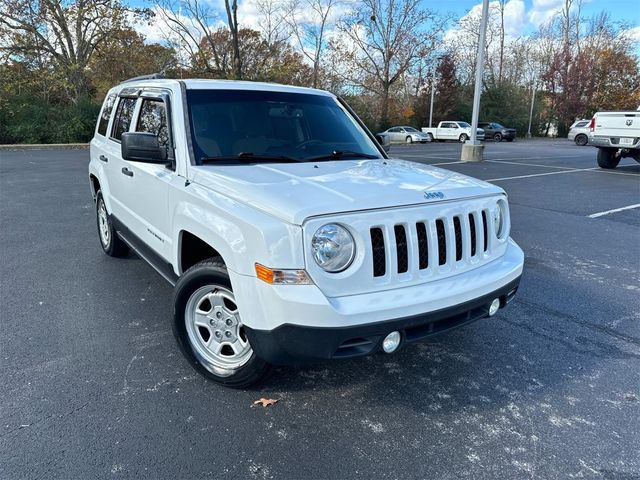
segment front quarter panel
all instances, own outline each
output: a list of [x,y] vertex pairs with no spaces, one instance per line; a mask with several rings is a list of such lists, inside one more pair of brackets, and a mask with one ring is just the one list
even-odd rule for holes
[[[304,260],[301,227],[290,224],[194,183],[182,188],[177,188],[171,203],[174,221],[173,234],[178,236],[185,231],[195,235],[207,243],[221,255],[228,268],[237,274],[251,276],[255,276],[255,262],[269,267],[285,269],[304,269]],[[172,263],[176,274],[181,275],[183,270],[180,264],[180,238],[176,238]]]

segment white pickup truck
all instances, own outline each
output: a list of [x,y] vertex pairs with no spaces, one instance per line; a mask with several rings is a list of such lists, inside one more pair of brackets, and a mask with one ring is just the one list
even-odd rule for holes
[[119,256],[132,249],[174,286],[173,328],[179,347],[196,370],[210,379],[229,386],[244,387],[264,377],[271,366],[354,357],[380,352],[390,353],[409,344],[496,313],[515,297],[523,268],[523,252],[511,238],[508,199],[500,187],[450,171],[391,158],[344,101],[325,91],[271,84],[226,81],[136,79],[112,88],[106,96],[90,146],[89,180],[95,202],[99,241],[106,255]]
[[631,157],[640,163],[640,108],[636,111],[598,112],[594,115],[589,125],[589,144],[598,148],[597,161],[600,168],[615,169],[623,157]]
[[[436,140],[442,142],[448,140],[460,141],[462,144],[471,138],[471,126],[469,123],[462,121],[441,121],[436,128],[424,127],[421,128],[422,132],[426,133],[429,142]],[[485,136],[484,130],[478,127],[476,131],[476,136],[478,140],[484,140]]]

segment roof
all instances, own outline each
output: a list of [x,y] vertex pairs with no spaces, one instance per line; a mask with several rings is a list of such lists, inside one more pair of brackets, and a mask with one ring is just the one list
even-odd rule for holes
[[274,83],[245,81],[231,80],[191,79],[143,79],[139,80],[132,80],[121,84],[122,87],[175,87],[177,82],[183,82],[187,89],[200,90],[214,89],[227,90],[242,90],[265,91],[300,93],[320,95],[333,96],[330,92],[322,90],[305,87],[293,86]]

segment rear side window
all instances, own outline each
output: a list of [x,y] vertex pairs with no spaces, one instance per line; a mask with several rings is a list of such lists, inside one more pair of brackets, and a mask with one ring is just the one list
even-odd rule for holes
[[585,121],[586,122],[581,122],[577,123],[574,127],[575,129],[576,127],[579,128],[584,127],[589,123]]
[[99,118],[98,127],[98,134],[106,136],[107,128],[116,98],[116,94],[112,93],[106,97],[103,106],[102,111]]
[[142,104],[136,129],[135,131],[151,133],[158,137],[158,141],[161,146],[168,146],[169,136],[166,110],[164,102],[157,100],[144,99]]
[[136,98],[121,98],[118,104],[113,124],[111,137],[119,142],[123,133],[129,131],[133,113],[136,102]]

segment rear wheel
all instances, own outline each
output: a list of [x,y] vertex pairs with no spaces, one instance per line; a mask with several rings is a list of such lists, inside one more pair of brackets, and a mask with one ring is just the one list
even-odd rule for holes
[[501,142],[503,137],[501,133],[496,133],[493,137],[494,141],[497,142]]
[[270,369],[269,365],[255,355],[247,337],[239,313],[226,267],[221,258],[217,257],[199,263],[190,268],[180,279],[177,284],[174,299],[174,333],[182,352],[196,370],[204,376],[223,385],[236,388],[244,388],[266,377]]
[[588,142],[588,137],[584,134],[578,134],[574,139],[575,144],[579,146],[583,146],[587,144]]
[[621,157],[617,149],[611,148],[598,148],[597,158],[597,162],[600,167],[606,169],[615,169],[620,161]]
[[413,141],[411,137],[412,136],[407,136],[405,140],[405,143],[409,144],[413,143]]
[[469,137],[465,134],[461,134],[459,138],[459,142],[463,143],[467,141]]
[[96,193],[96,214],[97,224],[100,242],[103,250],[107,255],[115,257],[121,257],[127,254],[129,249],[128,247],[117,234],[116,230],[113,226],[111,218],[108,213],[101,190]]

